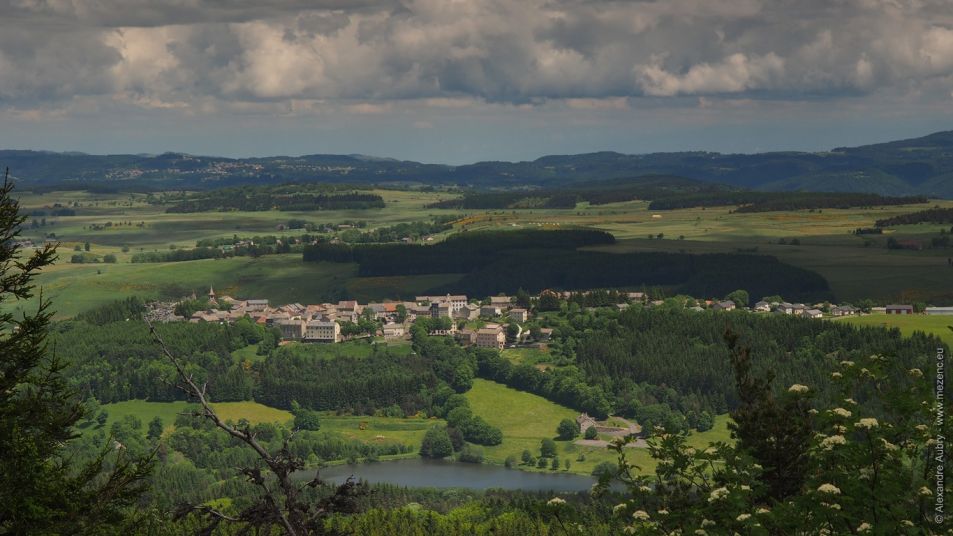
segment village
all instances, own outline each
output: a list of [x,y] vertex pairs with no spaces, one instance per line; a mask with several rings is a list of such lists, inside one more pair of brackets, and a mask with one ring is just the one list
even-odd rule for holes
[[[362,337],[380,337],[393,341],[409,338],[409,328],[417,319],[426,318],[441,321],[431,325],[430,335],[451,336],[462,345],[501,350],[508,344],[544,344],[552,337],[552,329],[543,327],[534,329],[532,334],[522,326],[529,321],[534,309],[531,304],[545,298],[552,303],[589,293],[545,291],[520,304],[516,297],[504,295],[492,296],[479,300],[463,295],[416,295],[413,301],[387,301],[362,304],[354,300],[305,305],[295,303],[274,306],[266,299],[237,299],[226,295],[220,296],[210,287],[207,297],[207,307],[186,318],[173,314],[174,303],[152,303],[147,314],[154,321],[188,321],[194,323],[232,323],[246,316],[257,324],[278,329],[283,342],[335,343]],[[789,303],[785,301],[757,301],[750,309],[732,300],[696,300],[689,298],[681,303],[689,310],[722,312],[743,311],[759,314],[791,315],[815,319],[832,318],[868,314],[908,314],[953,315],[953,307],[924,307],[919,310],[912,305],[894,304],[864,310],[851,305]],[[618,292],[619,302],[609,306],[621,310],[637,304],[648,308],[665,306],[666,300],[650,300],[646,292]]]

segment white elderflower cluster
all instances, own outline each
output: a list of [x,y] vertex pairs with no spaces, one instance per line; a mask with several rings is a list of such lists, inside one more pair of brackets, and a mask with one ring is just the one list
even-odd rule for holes
[[848,418],[852,416],[852,412],[848,410],[843,408],[838,407],[829,411],[833,414],[843,418]]
[[824,439],[821,443],[821,447],[827,450],[832,450],[836,446],[845,445],[847,441],[845,437],[841,435],[834,435]]
[[817,491],[821,493],[833,495],[839,495],[841,492],[841,490],[832,484],[826,483],[818,487]]
[[788,392],[800,394],[805,393],[809,391],[809,387],[805,385],[799,384],[794,384],[789,387]]
[[715,489],[711,492],[707,502],[711,503],[717,501],[722,500],[728,497],[729,493],[728,489],[724,487]]
[[879,421],[875,418],[863,418],[853,425],[857,428],[861,428],[870,430],[879,426]]
[[650,519],[650,515],[645,511],[643,510],[638,510],[633,513],[632,517],[637,520],[642,521],[646,521]]

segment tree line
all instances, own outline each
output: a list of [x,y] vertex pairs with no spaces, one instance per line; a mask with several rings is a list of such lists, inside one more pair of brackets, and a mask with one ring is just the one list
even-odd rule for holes
[[925,210],[878,220],[875,222],[875,226],[879,228],[901,225],[909,225],[922,223],[948,224],[953,223],[953,208],[940,208],[937,207]]
[[[737,409],[739,402],[732,379],[729,352],[722,339],[727,326],[752,350],[754,373],[772,374],[778,390],[797,383],[816,386],[816,396],[823,402],[835,401],[836,391],[827,388],[830,375],[841,361],[859,360],[877,352],[891,355],[903,368],[925,367],[925,359],[943,344],[936,338],[919,332],[906,339],[895,329],[858,327],[838,322],[823,322],[784,315],[756,315],[745,313],[693,312],[674,305],[650,309],[634,306],[622,312],[584,310],[574,306],[558,316],[546,318],[554,329],[554,352],[572,357],[574,366],[552,373],[512,366],[491,358],[481,362],[480,374],[532,392],[576,408],[604,415],[610,411],[650,424],[665,423],[668,430],[685,429],[708,419],[705,414],[716,415]],[[599,412],[554,392],[547,384],[558,384],[560,376],[579,379],[582,384],[605,394],[604,409]],[[876,394],[871,393],[856,401],[877,412]]]
[[928,198],[921,196],[886,196],[875,194],[851,192],[766,192],[735,190],[726,190],[715,192],[679,194],[655,199],[649,205],[649,210],[669,210],[686,208],[740,205],[734,212],[739,213],[750,213],[780,211],[834,209],[926,203]]
[[169,213],[184,213],[226,211],[266,211],[270,210],[291,211],[304,211],[384,208],[384,201],[380,195],[357,191],[345,186],[323,185],[283,185],[281,186],[253,186],[217,189],[212,191],[184,195],[177,198],[167,196],[161,201],[174,203],[165,210]]

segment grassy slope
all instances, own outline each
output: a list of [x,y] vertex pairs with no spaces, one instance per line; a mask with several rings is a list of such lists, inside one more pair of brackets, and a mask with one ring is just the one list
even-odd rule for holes
[[[106,404],[101,407],[108,413],[107,428],[114,422],[118,421],[128,415],[138,417],[142,422],[144,427],[157,416],[161,418],[167,430],[172,428],[177,415],[185,409],[187,403],[183,401],[171,402],[153,402],[141,400],[132,400],[114,403]],[[291,413],[253,402],[227,402],[213,404],[213,407],[223,419],[236,421],[243,418],[253,423],[266,422],[273,422],[284,423],[291,420]]]
[[857,325],[899,328],[904,335],[909,336],[918,331],[938,336],[950,347],[953,348],[953,331],[947,326],[953,326],[953,316],[935,315],[898,315],[872,314],[863,316],[842,318],[836,321],[847,322]]
[[[266,297],[279,303],[316,301],[330,292],[338,292],[354,274],[355,265],[324,263],[307,265],[301,261],[300,256],[291,254],[250,258],[212,259],[177,263],[92,265],[73,265],[61,263],[49,269],[41,275],[38,281],[47,297],[53,301],[59,317],[68,317],[98,305],[133,295],[154,299],[173,288],[181,292],[195,291],[202,296],[211,284],[219,294],[230,294],[237,297]],[[23,308],[35,306],[33,301],[15,304]]]
[[[314,303],[348,295],[365,301],[411,295],[451,280],[455,276],[433,276],[377,278],[370,289],[362,287],[364,279],[355,277],[356,265],[331,263],[305,263],[295,254],[248,258],[211,259],[176,263],[71,265],[62,261],[44,272],[38,279],[46,297],[52,299],[59,318],[71,317],[84,310],[132,295],[153,299],[174,291],[179,295],[193,291],[202,296],[211,284],[219,295],[228,294],[239,298],[264,297],[276,303]],[[34,300],[4,305],[6,309],[28,309],[36,306]]]
[[[475,414],[503,430],[504,438],[503,444],[492,447],[483,447],[488,462],[502,464],[509,455],[515,456],[518,461],[523,450],[528,449],[534,456],[538,456],[540,443],[543,438],[555,438],[557,425],[564,418],[574,419],[579,413],[554,403],[536,395],[516,390],[491,381],[477,379],[466,396]],[[557,441],[560,460],[570,459],[572,472],[588,474],[599,463],[605,461],[615,462],[617,457],[606,449],[577,446],[565,441]],[[717,416],[715,427],[708,432],[691,434],[690,443],[695,447],[706,446],[710,441],[728,441],[727,416]],[[627,449],[629,459],[647,471],[654,471],[655,463],[644,449]],[[576,461],[580,454],[585,454],[586,461]]]

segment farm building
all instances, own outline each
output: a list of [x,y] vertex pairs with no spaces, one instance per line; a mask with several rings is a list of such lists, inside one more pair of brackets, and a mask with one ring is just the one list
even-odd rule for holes
[[913,314],[914,310],[912,305],[904,305],[892,304],[886,306],[885,310],[886,314]]

